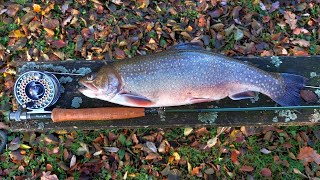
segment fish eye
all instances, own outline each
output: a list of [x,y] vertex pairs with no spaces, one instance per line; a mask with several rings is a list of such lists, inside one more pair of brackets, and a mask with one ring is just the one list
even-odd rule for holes
[[96,74],[89,74],[91,75],[87,76],[87,80],[90,81],[92,81],[94,79],[95,75]]

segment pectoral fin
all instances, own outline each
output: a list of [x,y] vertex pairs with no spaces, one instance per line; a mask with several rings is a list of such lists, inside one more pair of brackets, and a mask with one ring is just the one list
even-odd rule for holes
[[126,100],[126,104],[130,104],[131,106],[146,107],[150,106],[154,104],[155,103],[145,97],[139,95],[127,93],[123,93],[119,95],[121,95],[122,99],[123,98],[125,102]]
[[253,98],[256,96],[255,92],[251,91],[245,91],[247,92],[243,92],[235,94],[228,96],[233,100],[239,100]]

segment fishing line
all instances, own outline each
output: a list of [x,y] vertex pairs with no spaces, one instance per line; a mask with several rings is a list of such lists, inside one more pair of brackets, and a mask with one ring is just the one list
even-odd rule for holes
[[320,87],[315,86],[311,86],[307,85],[303,87],[315,89],[320,89]]
[[285,110],[293,110],[312,109],[320,109],[320,106],[291,106],[275,107],[271,107],[265,106],[267,107],[257,107],[239,108],[221,108],[195,109],[163,109],[162,111],[170,113],[191,113],[210,112],[235,112],[254,111],[266,111]]
[[70,73],[62,73],[56,72],[44,71],[46,73],[57,74],[64,75],[68,75],[79,76],[83,76],[86,74],[82,74]]

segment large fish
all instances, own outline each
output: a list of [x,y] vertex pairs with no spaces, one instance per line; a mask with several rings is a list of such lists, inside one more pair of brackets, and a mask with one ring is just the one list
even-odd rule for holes
[[268,96],[282,106],[295,106],[301,104],[300,91],[305,85],[306,78],[298,75],[283,73],[276,73],[266,72],[243,62],[204,50],[200,47],[188,43],[177,45],[169,50],[158,53],[143,56],[139,56],[126,60],[119,61],[104,66],[97,72],[92,73],[82,78],[79,82],[86,87],[79,90],[85,95],[91,98],[95,98],[126,106],[141,107],[158,107],[175,106],[220,100],[226,97],[237,100],[255,97],[255,92],[259,92]]

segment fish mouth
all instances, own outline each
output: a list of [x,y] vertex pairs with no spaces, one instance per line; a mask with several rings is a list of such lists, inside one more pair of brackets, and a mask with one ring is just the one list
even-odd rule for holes
[[96,86],[89,82],[81,82],[79,83],[85,87],[79,88],[80,93],[81,91],[90,90],[96,92],[98,92],[98,88]]

